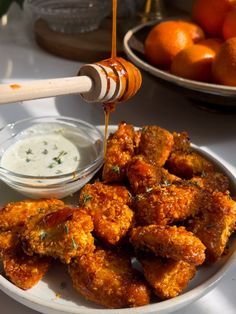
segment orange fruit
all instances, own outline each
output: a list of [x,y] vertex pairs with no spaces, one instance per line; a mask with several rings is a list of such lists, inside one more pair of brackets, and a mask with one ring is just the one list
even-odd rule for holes
[[171,73],[176,75],[182,77],[193,80],[202,81],[207,82],[211,80],[211,66],[216,54],[213,49],[209,48],[206,46],[198,44],[195,44],[181,51],[174,59],[171,66]]
[[152,65],[157,66],[164,69],[168,69],[174,57],[183,49],[193,44],[190,34],[179,26],[178,22],[174,21],[165,21],[167,22],[162,22],[156,25],[149,33],[145,41],[144,47],[145,49],[145,54],[147,59]]
[[212,72],[214,81],[217,83],[225,85],[236,86],[236,37],[232,37],[224,42],[218,54],[217,54],[212,66]]
[[200,26],[193,22],[185,20],[177,20],[177,21],[181,27],[183,29],[187,31],[190,35],[194,43],[198,43],[197,42],[204,39],[205,37],[205,36],[204,32]]
[[227,39],[232,37],[236,37],[236,8],[235,8],[227,14],[223,24],[223,28],[222,30],[224,39],[227,40]]
[[216,52],[214,53],[218,53],[223,43],[223,40],[222,40],[218,38],[207,38],[209,39],[205,39],[198,42],[198,44],[205,46],[211,49],[214,49],[212,50]]
[[194,21],[202,27],[205,32],[209,35],[213,37],[222,36],[222,28],[224,20],[227,14],[233,7],[236,3],[236,0],[196,0],[193,5],[192,12],[192,16]]

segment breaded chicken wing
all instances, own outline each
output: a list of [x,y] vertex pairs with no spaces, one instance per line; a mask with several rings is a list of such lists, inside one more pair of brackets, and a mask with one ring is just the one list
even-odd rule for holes
[[94,239],[91,233],[93,229],[93,224],[90,216],[81,209],[66,207],[66,208],[44,215],[43,214],[39,217],[32,217],[26,224],[25,230],[21,235],[24,250],[27,254],[32,255],[35,253],[42,255],[50,256],[55,258],[59,258],[62,262],[69,263],[71,259],[77,256],[81,256],[83,254],[91,252],[94,250]]
[[203,242],[206,247],[206,253],[207,261],[211,262],[215,262],[223,253],[228,241],[230,236],[234,230],[236,223],[236,202],[231,199],[228,193],[214,192],[212,195],[212,200],[208,207],[203,210],[198,217],[193,218],[190,224],[189,230],[190,230]]
[[144,194],[139,195],[135,198],[134,207],[136,211],[137,220],[140,225],[148,225],[152,224],[165,225],[177,221],[181,221],[198,213],[202,206],[205,201],[205,192],[197,186],[189,184],[172,185],[153,188],[152,190]]
[[165,163],[169,156],[172,150],[174,144],[173,135],[168,131],[158,126],[146,126],[142,128],[140,141],[138,149],[139,154],[144,155],[149,161],[155,165],[162,167]]
[[162,175],[161,178],[161,184],[167,186],[173,183],[178,182],[183,180],[179,177],[170,173],[169,172],[168,170],[162,167],[161,170]]
[[134,154],[135,147],[137,139],[137,133],[135,133],[133,126],[123,122],[119,124],[118,130],[115,133],[110,135],[107,142],[107,149],[105,157],[105,160],[102,177],[104,182],[119,182],[124,180],[126,176],[126,168],[127,164],[130,160]]
[[211,162],[207,160],[196,152],[185,153],[181,152],[175,152],[170,155],[170,156],[166,163],[165,167],[167,168],[169,172],[178,176],[184,179],[190,179],[195,175],[200,175],[203,173],[214,171],[214,167],[212,163]]
[[11,231],[10,230],[6,231],[0,232],[0,261],[4,256],[4,255],[8,254],[14,250],[18,245],[19,243],[19,239],[17,231]]
[[27,220],[32,216],[36,215],[40,213],[46,213],[60,209],[65,206],[63,201],[55,199],[45,199],[40,200],[26,200],[17,202],[13,202],[8,204],[0,209],[0,230],[6,231],[16,227],[20,227],[24,225]]
[[3,258],[3,264],[4,272],[7,278],[14,284],[18,287],[25,290],[29,289],[36,285],[42,278],[47,272],[50,265],[51,259],[47,257],[41,257],[37,255],[31,256],[26,255],[20,247],[19,247],[13,251],[9,254],[5,254]]
[[182,261],[176,261],[169,259],[164,260],[156,257],[144,257],[139,259],[143,268],[145,278],[152,288],[154,293],[162,300],[173,298],[177,296],[188,286],[189,282],[194,276],[196,273],[196,267],[192,264]]
[[149,226],[133,228],[131,232],[130,240],[136,250],[142,249],[151,251],[157,256],[165,258],[169,258],[178,261],[182,260],[188,263],[191,263],[195,265],[200,265],[204,262],[205,258],[205,247],[201,241],[191,232],[187,231],[184,227],[168,226],[149,225]]
[[191,151],[190,140],[189,136],[187,132],[183,132],[179,133],[177,132],[173,132],[173,137],[174,143],[172,151],[173,152],[179,151],[184,152],[189,152]]
[[217,172],[207,172],[209,173],[204,173],[200,176],[194,176],[191,180],[191,182],[195,183],[203,189],[204,189],[210,192],[218,191],[219,192],[227,192],[225,191],[229,190],[229,180],[224,174]]
[[146,284],[137,278],[131,266],[131,263],[129,257],[120,255],[110,250],[97,249],[95,252],[83,256],[74,260],[69,266],[69,272],[75,289],[87,299],[110,308],[119,308],[140,306],[148,304],[150,301],[150,294],[149,289]]
[[128,191],[125,187],[117,186],[109,186],[99,182],[92,184],[87,184],[83,189],[80,196],[80,204],[92,218],[94,225],[94,234],[105,242],[105,243],[114,245],[118,243],[127,233],[129,229],[133,222],[134,212],[125,204],[130,203],[131,198]]
[[154,186],[160,183],[162,178],[162,172],[160,167],[157,167],[147,161],[145,157],[141,155],[137,155],[132,158],[128,164],[126,172],[127,172],[127,177],[129,181],[131,188],[131,189],[134,194],[138,194],[143,193],[147,191]]

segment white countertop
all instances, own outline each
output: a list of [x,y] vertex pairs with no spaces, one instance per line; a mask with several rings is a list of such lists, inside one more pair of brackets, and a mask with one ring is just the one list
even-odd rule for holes
[[[155,78],[143,73],[144,82],[141,90],[137,96],[127,103],[120,105],[111,117],[111,124],[116,124],[122,120],[138,126],[145,124],[157,124],[170,130],[182,131],[186,130],[190,135],[192,142],[200,146],[205,146],[215,154],[219,156],[236,176],[236,114],[210,112],[201,109],[180,95],[157,84]],[[33,41],[33,36],[23,15],[17,10],[17,19],[13,13],[12,21],[5,27],[0,27],[0,82],[14,82],[22,80],[70,76],[76,74],[81,64],[76,62],[66,60],[55,57],[41,50]],[[19,103],[14,104],[0,106],[0,128],[7,123],[27,117],[45,115],[62,115],[79,118],[94,124],[104,124],[103,108],[98,104],[87,104],[78,95]],[[214,290],[193,304],[178,311],[174,314],[183,314],[187,313],[196,314],[234,314],[236,310],[235,286],[236,278],[236,266],[226,275]],[[1,314],[32,314],[36,312],[14,301],[0,291]]]

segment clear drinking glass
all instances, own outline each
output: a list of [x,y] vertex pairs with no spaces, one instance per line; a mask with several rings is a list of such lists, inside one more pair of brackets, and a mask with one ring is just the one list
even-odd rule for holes
[[165,15],[165,11],[164,2],[163,0],[146,0],[141,16],[143,22],[146,22],[154,20],[158,20],[162,19]]
[[111,0],[26,0],[25,4],[25,8],[29,10],[33,16],[34,20],[41,18],[45,20],[48,23],[49,27],[55,31],[66,33],[83,33],[87,32],[92,31],[98,28],[103,19],[110,14],[111,10]]

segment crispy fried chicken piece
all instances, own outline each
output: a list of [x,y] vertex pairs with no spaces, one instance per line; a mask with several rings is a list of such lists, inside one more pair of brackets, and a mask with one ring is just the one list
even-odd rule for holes
[[128,164],[126,172],[127,172],[127,177],[129,181],[132,191],[134,194],[138,194],[143,193],[147,191],[154,186],[160,183],[162,178],[162,172],[160,167],[157,167],[147,161],[145,157],[141,155],[137,155],[139,156],[134,156]]
[[110,250],[97,249],[95,252],[83,256],[74,260],[69,266],[69,272],[75,289],[87,299],[110,308],[118,308],[133,307],[145,305],[150,302],[150,294],[149,289],[145,283],[138,278],[131,266],[130,258],[128,256],[120,255]]
[[198,213],[201,208],[206,200],[205,192],[197,186],[189,184],[182,184],[178,185],[172,185],[153,188],[152,190],[144,194],[139,195],[135,198],[134,207],[136,211],[137,220],[140,225],[148,225],[152,224],[165,225],[177,221],[181,221]]
[[162,167],[161,170],[161,184],[167,186],[173,183],[182,181],[183,180],[179,177],[170,173],[169,172],[168,170]]
[[6,231],[0,232],[0,259],[2,259],[5,255],[10,253],[11,252],[17,247],[19,243],[19,239],[17,231],[11,231],[10,230]]
[[137,133],[135,133],[133,126],[123,122],[119,124],[118,130],[115,133],[110,135],[107,142],[107,149],[106,153],[105,160],[102,177],[104,182],[119,182],[124,180],[126,176],[126,168],[127,164],[133,156],[136,144],[139,142]]
[[22,227],[29,218],[40,213],[47,212],[55,211],[64,207],[65,206],[63,201],[55,199],[43,199],[41,200],[26,200],[17,202],[13,202],[8,204],[0,209],[0,230],[6,231],[11,229],[15,227]]
[[206,257],[208,262],[215,262],[222,255],[224,251],[230,236],[234,230],[236,223],[236,202],[231,199],[228,193],[214,192],[212,195],[212,200],[208,207],[203,210],[200,214],[191,221],[189,229],[203,242],[206,247]]
[[202,175],[200,176],[194,176],[190,181],[195,183],[203,189],[204,189],[212,193],[212,192],[216,191],[221,192],[227,192],[225,191],[229,190],[229,180],[224,174],[217,172],[210,172],[206,173],[202,173]]
[[126,188],[121,186],[111,186],[98,182],[92,184],[87,184],[83,189],[80,196],[80,204],[92,218],[94,225],[94,234],[105,242],[105,243],[115,245],[125,236],[133,222],[134,212],[125,204],[130,203],[131,198],[130,194]]
[[157,256],[165,258],[169,258],[178,261],[182,260],[188,263],[191,263],[195,265],[200,265],[204,262],[205,258],[205,247],[201,241],[191,232],[187,231],[184,227],[168,226],[149,225],[149,226],[133,228],[131,232],[130,240],[136,250],[141,249],[146,249],[152,252]]
[[35,253],[42,255],[50,256],[55,258],[59,258],[62,262],[69,263],[71,259],[77,256],[81,256],[83,254],[91,252],[94,250],[94,239],[91,233],[93,229],[93,223],[91,217],[83,210],[76,208],[65,207],[66,208],[38,217],[33,217],[27,222],[25,230],[22,234],[21,237],[24,249],[27,254],[32,255]]
[[196,267],[192,264],[182,261],[176,261],[169,259],[163,260],[157,257],[147,256],[139,259],[143,268],[145,278],[152,288],[154,293],[162,300],[173,298],[179,295],[187,286],[189,282],[194,276],[196,273]]
[[141,137],[138,149],[139,154],[141,154],[145,156],[149,161],[155,165],[162,167],[165,163],[169,156],[173,147],[174,142],[173,139],[173,135],[168,131],[158,126],[145,126],[144,128],[143,126],[141,133]]
[[20,247],[19,247],[13,251],[9,254],[5,254],[3,258],[3,266],[6,277],[15,285],[20,288],[26,290],[31,288],[37,284],[47,272],[50,265],[51,259],[47,257],[41,257],[37,255],[31,256],[26,255]]
[[203,173],[214,171],[214,167],[212,163],[211,162],[207,160],[196,152],[185,153],[181,152],[174,152],[176,153],[172,153],[167,161],[165,166],[168,170],[169,172],[178,176],[182,178],[183,179],[190,179],[195,175],[200,175]]
[[187,132],[183,132],[179,133],[177,132],[173,132],[173,137],[174,143],[172,152],[176,151],[189,152],[191,151],[190,140],[189,136]]
[[37,284],[44,276],[46,274],[50,264],[48,258],[35,256],[31,257],[22,252],[22,257],[16,256],[5,256],[3,262],[5,274],[8,279],[15,285],[20,288],[26,290],[31,288]]

